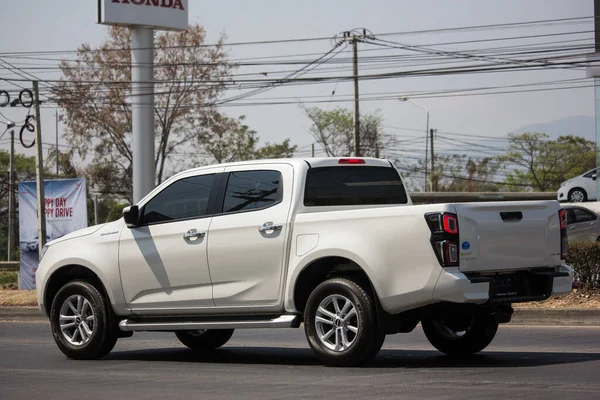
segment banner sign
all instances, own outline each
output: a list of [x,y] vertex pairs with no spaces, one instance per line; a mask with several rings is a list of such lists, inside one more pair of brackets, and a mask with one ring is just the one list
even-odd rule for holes
[[[61,179],[59,180],[48,180],[44,181],[46,221],[46,242],[59,238],[76,230],[87,227],[86,179]],[[20,289],[35,290],[35,273],[39,265],[37,206],[37,186],[35,181],[20,182],[18,186],[19,196],[20,267]]]
[[97,21],[100,24],[130,26],[145,26],[157,29],[168,30],[187,30],[188,26],[188,0],[98,0]]

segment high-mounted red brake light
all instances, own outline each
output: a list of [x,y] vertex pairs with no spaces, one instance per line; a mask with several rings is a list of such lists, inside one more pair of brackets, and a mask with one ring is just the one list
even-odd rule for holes
[[458,234],[458,225],[456,216],[448,214],[444,214],[443,217],[443,226],[444,232],[448,233],[449,234]]
[[366,163],[364,159],[354,158],[342,158],[338,160],[338,164],[364,164]]

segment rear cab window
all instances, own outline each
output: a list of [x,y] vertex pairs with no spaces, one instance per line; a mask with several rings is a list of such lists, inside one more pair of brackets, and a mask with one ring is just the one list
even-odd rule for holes
[[310,207],[325,206],[381,205],[408,204],[407,194],[401,179],[395,168],[378,166],[354,166],[333,166],[310,168],[307,173],[304,197],[304,206]]

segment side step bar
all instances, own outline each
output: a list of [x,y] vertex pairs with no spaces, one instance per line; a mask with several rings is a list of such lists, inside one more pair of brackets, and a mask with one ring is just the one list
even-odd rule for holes
[[183,321],[179,322],[175,321],[164,322],[156,321],[138,321],[126,319],[119,323],[120,330],[125,332],[134,331],[164,331],[187,330],[212,329],[235,329],[268,328],[299,328],[301,321],[301,316],[297,315],[281,315],[280,317],[264,320],[224,320],[212,321],[208,320],[204,321]]

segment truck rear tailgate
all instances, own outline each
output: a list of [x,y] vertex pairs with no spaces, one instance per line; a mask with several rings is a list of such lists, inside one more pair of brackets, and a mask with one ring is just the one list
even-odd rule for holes
[[459,203],[454,205],[458,216],[460,243],[460,272],[477,272],[511,270],[561,265],[561,239],[559,213],[560,205],[555,201],[528,202]]

